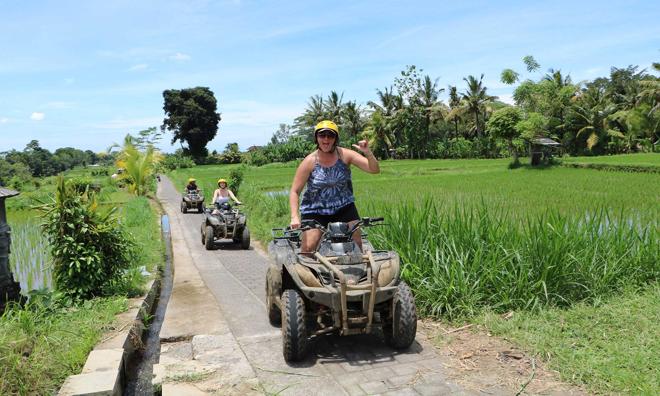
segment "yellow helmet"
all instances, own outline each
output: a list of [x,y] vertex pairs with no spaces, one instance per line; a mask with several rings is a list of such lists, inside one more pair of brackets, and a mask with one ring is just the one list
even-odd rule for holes
[[329,130],[333,132],[337,135],[338,135],[338,128],[336,124],[332,121],[328,120],[323,120],[316,125],[315,129],[315,133],[316,133],[322,130]]
[[195,182],[196,182],[196,179],[194,178],[189,178],[188,181],[188,183]]
[[223,183],[227,184],[227,182],[224,178],[220,178],[219,180],[218,178],[217,184],[220,185],[218,184]]

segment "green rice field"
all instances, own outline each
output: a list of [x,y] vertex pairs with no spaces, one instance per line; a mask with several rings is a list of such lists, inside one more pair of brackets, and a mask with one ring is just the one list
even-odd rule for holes
[[42,232],[39,219],[34,211],[22,210],[20,211],[9,211],[8,216],[8,222],[11,227],[11,253],[9,257],[11,267],[15,277],[21,284],[21,290],[26,291],[45,288],[52,289],[52,283],[49,243]]
[[572,157],[563,159],[564,162],[577,163],[586,163],[603,164],[616,165],[639,166],[643,166],[660,167],[660,153],[638,153],[636,154],[625,154],[594,157]]

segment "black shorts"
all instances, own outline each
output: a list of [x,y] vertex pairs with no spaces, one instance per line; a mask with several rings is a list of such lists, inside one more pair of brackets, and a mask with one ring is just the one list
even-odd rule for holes
[[330,215],[314,214],[316,213],[301,214],[302,220],[315,220],[321,224],[325,227],[331,222],[346,222],[355,221],[360,219],[357,209],[354,203],[351,203],[339,209],[336,213]]

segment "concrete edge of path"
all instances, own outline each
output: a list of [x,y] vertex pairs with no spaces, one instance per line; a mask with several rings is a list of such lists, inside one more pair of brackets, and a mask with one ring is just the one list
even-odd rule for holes
[[130,299],[128,311],[118,314],[115,326],[117,330],[105,336],[90,353],[80,374],[68,376],[57,394],[63,396],[86,395],[121,395],[126,377],[124,372],[126,360],[137,350],[142,347],[141,335],[145,327],[143,321],[152,311],[154,302],[160,291],[160,279],[153,279],[147,285],[148,291],[143,297]]
[[162,198],[162,188],[167,183],[171,183],[167,177],[161,177],[157,193],[163,208],[169,219],[172,248],[173,281],[172,288],[160,333],[161,351],[159,363],[154,365],[153,389],[161,389],[163,395],[178,394],[184,389],[191,392],[196,388],[195,394],[205,394],[217,392],[224,394],[252,394],[258,386],[257,376],[231,330],[215,297],[202,278],[196,266],[183,231],[186,226],[182,221],[178,206]]

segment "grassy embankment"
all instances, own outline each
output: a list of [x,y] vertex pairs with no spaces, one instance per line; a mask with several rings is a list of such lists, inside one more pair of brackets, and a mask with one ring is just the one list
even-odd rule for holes
[[660,162],[658,153],[642,153],[640,154],[628,154],[594,157],[575,157],[562,159],[562,166],[578,168],[587,168],[610,171],[641,172],[660,173]]
[[[545,359],[568,380],[605,392],[648,392],[658,387],[660,350],[657,326],[642,326],[633,334],[623,338],[631,323],[657,323],[660,301],[657,284],[660,263],[659,220],[660,175],[652,173],[603,172],[594,170],[557,167],[542,169],[523,168],[507,170],[508,160],[383,161],[381,175],[373,176],[355,170],[354,181],[357,203],[362,215],[384,215],[390,226],[371,230],[375,246],[397,249],[405,264],[405,276],[415,291],[420,312],[439,318],[483,323],[494,332],[519,343],[529,351]],[[256,238],[267,240],[270,228],[288,224],[288,197],[276,194],[288,190],[295,169],[294,165],[273,164],[265,167],[248,169],[239,196],[250,213],[248,223]],[[196,177],[210,195],[215,179],[228,173],[228,167],[208,167],[173,172],[173,177],[180,187],[188,176]],[[633,166],[642,164],[660,165],[660,154],[606,158]],[[513,320],[505,321],[495,314],[516,311]],[[625,307],[625,315],[616,314]],[[567,343],[571,336],[578,340]]]
[[[54,394],[66,377],[79,372],[89,352],[100,339],[104,332],[111,330],[115,314],[127,310],[127,296],[139,295],[146,279],[138,275],[142,266],[154,274],[162,260],[162,245],[153,241],[160,241],[159,217],[146,198],[136,198],[100,179],[103,185],[100,195],[101,205],[120,206],[119,215],[140,248],[138,260],[128,274],[130,281],[115,297],[98,298],[80,303],[69,302],[50,297],[43,298],[41,303],[32,303],[25,309],[9,309],[0,319],[0,394]],[[27,192],[9,200],[8,220],[12,230],[12,250],[10,262],[21,282],[30,289],[48,286],[50,277],[48,245],[42,234],[38,212],[29,209],[35,202],[33,198],[45,199],[53,189],[52,181],[44,180],[38,192]],[[75,171],[77,177],[89,172]]]

